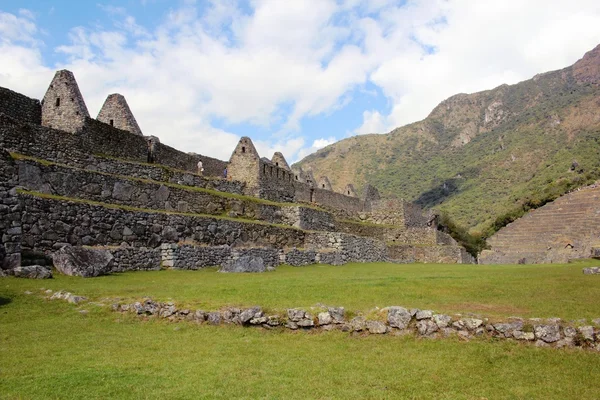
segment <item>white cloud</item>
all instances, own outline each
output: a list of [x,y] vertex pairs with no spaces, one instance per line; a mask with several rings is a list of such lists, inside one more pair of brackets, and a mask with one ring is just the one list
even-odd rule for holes
[[[399,126],[422,119],[443,99],[460,92],[473,92],[493,88],[503,83],[513,84],[531,77],[537,73],[564,67],[571,64],[600,42],[600,7],[597,1],[580,0],[576,4],[555,0],[476,2],[465,0],[450,0],[446,2],[436,1],[410,2],[408,7],[388,9],[382,17],[389,27],[386,35],[380,32],[381,21],[367,31],[367,42],[380,61],[369,79],[382,89],[393,102],[392,111],[386,117],[370,112],[364,113],[362,126],[357,129],[357,133],[364,133],[384,120],[383,125],[387,131]],[[436,51],[431,55],[418,44],[423,44]],[[390,56],[381,55],[383,48]]]
[[302,159],[310,154],[315,152],[320,149],[336,142],[337,140],[334,136],[327,138],[321,138],[314,140],[311,146],[303,148],[299,150],[296,157],[292,162],[293,163]]
[[363,124],[353,132],[356,134],[384,133],[390,130],[389,123],[386,116],[382,115],[379,111],[375,110],[365,110],[363,113]]

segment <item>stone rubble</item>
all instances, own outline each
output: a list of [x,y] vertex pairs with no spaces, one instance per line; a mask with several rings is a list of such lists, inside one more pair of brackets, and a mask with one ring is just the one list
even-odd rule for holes
[[[329,307],[321,305],[308,311],[300,308],[291,308],[286,310],[284,315],[267,315],[260,306],[245,308],[228,307],[221,310],[208,312],[201,310],[178,309],[173,302],[161,303],[148,298],[143,301],[130,304],[115,303],[111,306],[114,311],[135,313],[139,316],[164,318],[173,321],[189,321],[214,325],[229,324],[248,326],[259,326],[269,329],[279,327],[295,330],[303,329],[338,330],[344,332],[366,334],[391,334],[398,335],[411,334],[426,338],[438,338],[455,336],[463,340],[470,340],[476,337],[483,337],[512,340],[532,343],[539,347],[569,348],[573,347],[586,348],[600,351],[600,319],[593,320],[595,325],[572,326],[556,318],[550,318],[545,320],[533,318],[528,320],[512,317],[506,322],[490,322],[484,318],[453,316],[438,314],[431,310],[408,309],[398,306],[394,306],[375,310],[376,316],[371,313],[368,318],[361,315],[355,316],[349,320],[345,318],[345,311],[343,307]],[[57,292],[50,298],[67,298],[74,295],[69,293]]]
[[38,265],[32,265],[30,266],[24,266],[16,267],[9,271],[12,275],[19,278],[36,279],[48,279],[52,278],[52,273],[50,269],[46,267]]
[[587,268],[583,268],[583,274],[589,275],[596,274],[600,274],[600,267],[589,267]]

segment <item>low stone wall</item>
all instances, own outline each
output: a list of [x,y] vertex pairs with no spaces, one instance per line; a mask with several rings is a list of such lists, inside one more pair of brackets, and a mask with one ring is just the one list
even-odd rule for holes
[[388,255],[390,259],[397,262],[408,263],[420,262],[421,263],[446,263],[469,264],[474,263],[474,259],[463,247],[448,245],[433,245],[429,246],[409,245],[388,245]]
[[285,263],[292,266],[303,266],[315,264],[317,263],[317,252],[314,250],[305,250],[291,249],[285,253]]
[[17,168],[14,162],[8,153],[0,148],[0,269],[11,270],[21,265],[21,216],[21,211],[15,187],[18,182]]
[[135,248],[131,247],[124,247],[123,246],[116,248],[107,248],[114,258],[111,262],[111,272],[139,271],[158,270],[161,268],[161,254],[159,249],[140,247]]
[[21,94],[5,88],[0,87],[0,112],[10,117],[20,121],[41,125],[41,104],[39,100],[30,98]]
[[[512,340],[541,347],[566,348],[578,348],[600,351],[600,320],[594,320],[594,325],[578,324],[570,324],[556,318],[544,320],[538,318],[526,319],[515,317],[499,322],[491,322],[488,318],[455,316],[437,313],[431,310],[410,309],[398,306],[394,306],[377,309],[371,319],[359,315],[350,319],[344,307],[316,307],[309,309],[291,308],[282,313],[274,313],[266,314],[260,306],[248,308],[237,308],[229,307],[214,311],[196,310],[178,308],[173,302],[161,303],[148,299],[141,302],[126,304],[116,303],[112,305],[113,311],[133,313],[141,317],[150,317],[163,318],[173,322],[184,321],[214,325],[231,324],[246,326],[261,326],[268,329],[279,327],[292,330],[305,329],[319,329],[324,331],[337,330],[350,333],[403,335],[408,334],[432,339],[436,338],[455,337],[465,340],[476,338],[493,338],[497,340]],[[50,298],[66,298],[55,294]]]
[[281,264],[280,259],[280,250],[272,248],[232,248],[229,246],[218,246],[214,247],[206,246],[197,246],[186,244],[181,245],[175,244],[163,244],[161,247],[162,261],[162,267],[171,267],[177,269],[192,270],[196,270],[208,267],[220,266],[229,261],[232,261],[240,257],[247,256],[259,257],[263,260],[266,267],[274,268]]
[[19,194],[19,200],[24,211],[22,215],[22,248],[40,252],[51,251],[65,243],[76,245],[97,245],[118,246],[125,242],[128,246],[156,248],[163,243],[175,243],[183,241],[214,246],[223,245],[269,247],[281,248],[288,247],[303,247],[305,232],[301,230],[270,225],[215,218],[168,213],[137,211],[113,208],[82,202],[61,200],[40,197],[29,194]]

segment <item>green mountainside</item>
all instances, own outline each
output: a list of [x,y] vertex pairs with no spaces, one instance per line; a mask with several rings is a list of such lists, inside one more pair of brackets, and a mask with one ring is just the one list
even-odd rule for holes
[[513,85],[503,85],[491,90],[470,94],[458,94],[440,103],[426,119],[394,130],[387,134],[355,136],[327,146],[297,163],[304,169],[312,169],[316,177],[328,175],[337,191],[354,182],[358,189],[368,182],[377,187],[384,196],[405,198],[427,208],[436,208],[472,233],[487,236],[528,209],[539,206],[574,188],[588,184],[600,178],[600,44],[571,67],[538,75],[532,79]]

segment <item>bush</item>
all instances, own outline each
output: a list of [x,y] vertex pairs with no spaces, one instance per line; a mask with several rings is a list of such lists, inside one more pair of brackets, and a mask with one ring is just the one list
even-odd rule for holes
[[446,213],[440,213],[438,221],[438,229],[443,232],[448,234],[461,245],[475,258],[480,252],[488,247],[484,237],[480,234],[472,234],[465,228],[456,224]]

